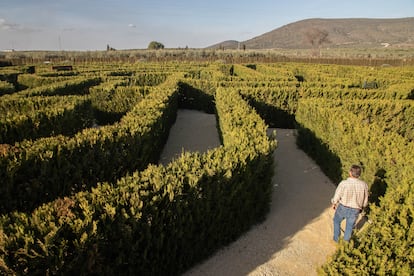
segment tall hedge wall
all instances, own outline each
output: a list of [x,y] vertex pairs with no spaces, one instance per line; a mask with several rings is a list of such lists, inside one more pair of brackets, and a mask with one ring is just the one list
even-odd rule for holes
[[[275,141],[267,137],[265,124],[236,91],[223,89],[217,92],[216,99],[217,114],[225,145],[201,155],[197,153],[186,154],[165,167],[151,165],[146,170],[122,177],[117,181],[100,183],[89,192],[80,192],[70,197],[61,198],[41,206],[31,213],[10,213],[1,216],[0,268],[3,273],[58,274],[104,274],[177,275],[222,246],[233,240],[252,225],[263,219],[269,207],[271,193],[272,157]],[[174,109],[171,105],[165,112],[171,116]],[[152,117],[151,113],[144,116],[147,120]],[[139,120],[135,115],[131,120]]]
[[119,123],[98,128],[91,128],[85,129],[71,137],[61,135],[35,140],[27,140],[11,145],[5,144],[1,145],[0,166],[0,176],[2,180],[0,187],[0,208],[2,212],[16,210],[30,210],[40,203],[49,201],[59,196],[64,196],[76,191],[89,188],[99,181],[113,181],[128,172],[144,169],[148,164],[157,162],[160,153],[167,138],[166,130],[171,126],[175,119],[174,115],[178,106],[178,87],[177,80],[171,80],[164,85],[156,88],[123,117]]
[[[413,127],[414,71],[408,67],[365,67],[288,63],[266,64],[230,64],[220,60],[210,63],[178,63],[88,64],[78,65],[74,72],[50,72],[50,67],[36,66],[36,74],[30,75],[20,69],[0,72],[0,94],[13,93],[1,96],[1,108],[28,108],[27,102],[12,99],[48,98],[53,95],[80,94],[91,100],[94,115],[101,128],[84,130],[71,139],[60,136],[28,142],[0,146],[0,167],[2,215],[0,219],[0,268],[3,274],[113,274],[117,273],[161,275],[181,273],[239,235],[263,217],[268,207],[272,164],[270,156],[275,143],[265,135],[266,127],[258,112],[270,126],[298,127],[298,144],[312,156],[331,179],[339,181],[352,163],[360,163],[364,169],[363,177],[370,185],[369,225],[348,243],[341,243],[333,256],[318,272],[323,275],[412,275],[414,270],[413,243]],[[177,106],[215,112],[223,145],[204,154],[188,153],[164,167],[147,164],[155,162],[175,118]],[[174,76],[177,72],[183,76],[179,81]],[[17,209],[29,209],[26,213],[11,210]]]
[[[343,167],[339,170],[345,172],[354,163],[362,165],[364,172],[362,177],[369,183],[371,194],[371,201],[369,218],[372,222],[367,231],[353,237],[352,243],[343,243],[331,260],[320,270],[321,274],[330,275],[410,275],[414,268],[414,253],[412,249],[414,244],[413,220],[414,216],[413,188],[414,178],[414,143],[395,132],[386,132],[382,124],[373,122],[369,123],[363,121],[364,112],[358,115],[351,112],[344,112],[343,108],[334,108],[329,100],[319,99],[315,100],[303,100],[299,102],[296,118],[300,126],[299,144],[307,151],[314,153],[315,158],[320,161],[322,169],[332,168],[330,154],[335,154]],[[327,146],[329,154],[325,155],[320,151],[313,151],[312,148],[319,147],[320,143]]]

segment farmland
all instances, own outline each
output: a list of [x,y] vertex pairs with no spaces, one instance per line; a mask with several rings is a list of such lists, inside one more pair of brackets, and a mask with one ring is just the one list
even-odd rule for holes
[[[261,62],[233,63],[217,59],[213,61],[154,61],[127,62],[121,61],[77,62],[68,70],[57,71],[49,64],[24,64],[0,68],[0,206],[1,216],[0,269],[3,273],[22,274],[117,273],[151,275],[179,274],[238,237],[253,225],[263,220],[269,210],[273,164],[272,154],[277,145],[275,138],[267,135],[267,127],[295,128],[298,134],[297,143],[320,167],[333,182],[337,183],[354,163],[362,165],[371,194],[368,216],[374,223],[348,243],[341,244],[334,256],[320,270],[320,274],[392,274],[409,275],[413,270],[414,156],[414,101],[414,66],[366,66],[304,63],[300,62]],[[221,145],[204,153],[188,152],[164,166],[158,162],[179,108],[200,110],[216,116]]]

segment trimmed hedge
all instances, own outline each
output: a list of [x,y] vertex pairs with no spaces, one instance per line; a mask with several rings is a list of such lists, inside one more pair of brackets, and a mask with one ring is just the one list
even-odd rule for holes
[[298,97],[297,88],[295,87],[285,87],[263,88],[246,88],[240,87],[239,90],[243,97],[247,99],[250,103],[271,127],[288,128],[294,128],[294,117],[297,107]]
[[12,83],[5,81],[0,80],[0,96],[6,94],[11,94],[15,92],[15,87]]
[[[248,106],[236,91],[217,91],[216,104],[225,145],[201,155],[197,153],[187,153],[165,166],[150,166],[145,170],[119,179],[116,184],[102,183],[88,192],[80,192],[71,197],[61,198],[40,207],[30,214],[15,212],[1,217],[0,269],[3,273],[58,274],[86,274],[95,273],[107,275],[117,273],[147,275],[178,275],[225,244],[232,241],[253,224],[263,219],[269,207],[271,193],[272,157],[275,141],[268,138],[266,134],[267,127],[257,114]],[[239,115],[246,119],[241,121]]]
[[70,80],[71,78],[75,78],[73,76],[53,77],[47,77],[41,76],[34,74],[19,74],[18,77],[18,85],[20,90],[29,88],[29,89],[41,86],[49,85],[50,84],[54,84],[58,82]]
[[94,107],[95,116],[98,125],[102,125],[111,124],[118,121],[140,101],[145,95],[149,93],[149,89],[142,87],[135,87],[127,86],[129,80],[123,79],[113,80],[104,82],[99,85],[95,86],[90,89],[90,96],[93,109]]
[[[180,87],[180,93],[179,102],[180,108],[189,109],[194,109],[201,110],[205,112],[210,114],[215,113],[214,97],[214,93],[216,89],[216,87],[210,85],[208,88],[206,86],[209,84],[197,82],[188,83],[183,81],[179,83]],[[214,92],[207,93],[206,90],[213,90]]]
[[[360,122],[363,114],[355,115],[349,112],[345,112],[340,108],[332,108],[329,101],[320,99],[316,100],[300,100],[296,118],[300,125],[298,143],[305,151],[312,152],[313,145],[322,143],[335,155],[339,158],[342,165],[343,177],[346,177],[345,173],[352,163],[358,163],[363,166],[364,172],[363,177],[369,185],[372,193],[370,197],[372,211],[369,215],[373,223],[367,231],[358,236],[354,236],[352,242],[342,244],[331,261],[323,266],[322,274],[329,275],[351,275],[355,274],[370,275],[406,275],[413,271],[414,261],[414,255],[412,249],[414,237],[413,226],[413,192],[412,185],[414,178],[414,143],[393,132],[385,132],[382,127],[374,122],[367,125]],[[322,169],[332,168],[332,164],[326,163],[320,163]],[[318,140],[313,139],[308,135],[301,135],[308,133],[306,129],[312,130],[313,134]],[[317,160],[325,160],[325,156],[320,156],[321,152],[317,152]]]
[[157,161],[163,145],[167,138],[166,130],[172,125],[178,104],[178,86],[176,80],[171,80],[161,87],[154,88],[153,92],[135,106],[119,123],[98,128],[86,129],[72,137],[57,136],[39,139],[35,141],[23,141],[12,146],[8,145],[2,145],[0,159],[0,177],[2,181],[0,189],[0,208],[1,212],[15,210],[29,210],[37,206],[41,203],[49,201],[59,196],[69,195],[71,192],[89,188],[99,181],[112,181],[131,171],[144,169],[149,163]]
[[[314,99],[312,100],[301,100],[299,103],[296,119],[300,127],[312,130],[315,136],[317,137],[339,156],[343,164],[344,178],[352,162],[358,162],[364,166],[364,175],[367,182],[373,183],[377,172],[382,169],[395,177],[391,183],[398,185],[403,176],[399,171],[413,162],[412,153],[412,148],[414,144],[396,133],[392,132],[384,133],[384,129],[375,123],[365,124],[362,119],[364,114],[357,115],[349,112],[345,112],[339,108],[330,108],[331,101],[320,99]],[[339,122],[336,124],[331,122]]]
[[[81,130],[92,125],[94,119],[93,112],[90,101],[86,96],[68,96],[64,97],[56,96],[49,100],[42,97],[19,98],[14,101],[7,101],[8,103],[3,105],[6,101],[1,104],[5,108],[10,105],[17,111],[13,112],[9,109],[0,115],[0,143],[5,143],[12,144],[27,139],[37,139],[43,137],[58,135],[72,135]],[[49,102],[48,106],[45,102]],[[44,107],[40,108],[43,104]]]
[[78,78],[51,84],[48,84],[41,86],[29,89],[23,90],[15,94],[19,96],[24,97],[40,96],[40,95],[44,96],[61,95],[59,96],[68,95],[84,95],[89,93],[89,88],[100,83],[102,79],[98,78],[89,78],[82,77]]
[[[70,154],[48,151],[37,154],[43,161],[36,171],[55,179],[54,173],[62,168],[70,175],[78,178],[79,166],[86,170],[89,165],[82,166],[83,158],[93,160],[93,171],[90,178],[87,172],[83,183],[90,190],[81,192],[76,186],[67,186],[75,192],[71,197],[49,198],[54,201],[38,207],[33,213],[12,212],[1,216],[0,261],[1,271],[19,274],[91,274],[138,273],[155,275],[178,274],[209,255],[221,246],[233,240],[266,212],[270,190],[271,160],[266,152],[266,145],[273,148],[263,131],[251,131],[263,128],[263,123],[241,98],[247,99],[269,124],[280,126],[295,115],[299,130],[298,142],[318,163],[327,175],[335,181],[339,181],[352,163],[359,162],[364,168],[363,178],[371,185],[369,217],[373,223],[353,237],[350,243],[343,243],[318,273],[326,275],[411,275],[413,270],[413,175],[412,108],[414,71],[409,67],[364,67],[289,63],[233,65],[219,61],[212,63],[179,63],[93,64],[77,68],[76,80],[99,78],[102,85],[96,87],[95,106],[103,107],[98,112],[117,111],[116,125],[87,131],[90,143],[82,147],[72,160],[78,167],[68,171],[65,161],[50,163],[50,156]],[[164,167],[151,165],[142,172],[125,166],[142,162],[136,156],[153,154],[153,143],[166,138],[175,116],[177,101],[181,107],[194,108],[217,112],[223,146],[203,154],[187,153]],[[181,72],[185,77],[173,85],[178,92],[171,97],[173,104],[159,104],[156,127],[148,126],[150,136],[137,146],[134,139],[122,140],[131,129],[118,128],[136,103],[124,95],[138,95],[144,89],[142,96],[161,95],[169,84],[143,89],[134,85],[146,83],[150,86],[169,80],[161,80],[174,72]],[[38,87],[14,94],[28,96],[30,91],[44,95],[51,93]],[[6,171],[23,182],[23,194],[27,193],[22,175],[13,171],[14,165]],[[10,71],[0,75],[17,84],[17,75]],[[65,74],[40,74],[54,79],[73,78]],[[135,127],[145,112],[126,120]],[[4,155],[20,149],[4,145],[0,152]],[[113,165],[114,170],[108,169],[108,162],[119,158],[124,161]],[[117,102],[97,101],[105,93]],[[64,142],[63,138],[56,137],[46,143]],[[72,93],[88,93],[87,89],[72,89]],[[42,180],[26,187],[37,189]],[[113,82],[122,82],[116,87],[104,86]],[[50,170],[52,163],[65,165]],[[59,88],[65,94],[64,82],[60,82]]]
[[405,177],[401,181],[398,186],[390,188],[382,199],[380,206],[370,206],[371,210],[369,215],[370,219],[373,223],[363,232],[353,239],[348,243],[342,243],[333,256],[319,270],[319,275],[412,275],[414,270],[414,232],[413,228],[414,212],[414,176],[405,173]]

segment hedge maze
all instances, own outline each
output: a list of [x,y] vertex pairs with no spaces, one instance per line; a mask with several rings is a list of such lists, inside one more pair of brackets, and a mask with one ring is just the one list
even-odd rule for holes
[[[411,275],[414,269],[414,194],[413,190],[414,176],[414,67],[373,67],[284,63],[228,64],[217,62],[202,63],[186,62],[135,63],[102,63],[73,65],[72,70],[55,71],[45,65],[36,66],[36,71],[14,65],[0,69],[0,272],[7,275],[91,274],[178,275],[238,237],[253,225],[263,220],[269,210],[272,188],[273,152],[278,142],[266,133],[268,127],[297,128],[297,144],[311,156],[334,182],[338,182],[353,163],[361,164],[371,191],[369,217],[373,223],[347,243],[341,244],[335,254],[318,272],[323,275]],[[164,166],[157,163],[179,108],[197,109],[216,115],[222,145],[205,153],[186,153]]]

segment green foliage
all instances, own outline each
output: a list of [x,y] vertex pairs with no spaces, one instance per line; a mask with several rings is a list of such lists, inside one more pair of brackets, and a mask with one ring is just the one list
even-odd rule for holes
[[[215,113],[214,98],[215,90],[214,86],[213,88],[204,86],[205,83],[195,82],[191,85],[185,82],[180,82],[180,93],[179,104],[180,108],[193,109],[202,110],[209,114]],[[206,92],[209,90],[214,90],[211,94]],[[203,87],[199,88],[196,86],[200,86],[200,83]]]
[[[363,107],[369,104],[369,110],[380,110],[376,108],[383,106],[384,102],[373,102],[361,103],[354,101],[349,103],[319,99],[300,100],[296,117],[301,129],[299,138],[300,144],[307,151],[314,153],[317,158],[330,160],[319,151],[308,151],[314,147],[313,142],[303,135],[308,128],[313,131],[314,137],[318,137],[317,144],[323,144],[340,159],[343,173],[353,163],[358,163],[362,165],[364,170],[364,178],[368,183],[372,192],[379,179],[387,186],[386,194],[378,198],[370,197],[371,204],[369,217],[372,222],[368,229],[359,236],[355,236],[350,244],[342,244],[331,260],[323,266],[322,270],[325,275],[410,275],[413,270],[414,258],[412,251],[414,237],[413,228],[413,191],[412,186],[414,174],[414,160],[412,156],[414,149],[414,143],[393,131],[385,130],[386,125],[381,121],[397,108],[398,103],[387,103],[393,110],[385,109],[386,112],[370,113]],[[364,118],[368,115],[375,117],[370,123],[364,123]],[[322,164],[323,168],[332,168],[332,165],[327,162]],[[350,109],[355,112],[359,109],[359,113],[353,114]],[[342,122],[334,125],[330,122]]]
[[18,85],[20,89],[34,88],[37,87],[45,85],[51,84],[62,81],[66,81],[70,79],[71,77],[72,76],[54,77],[47,77],[41,76],[34,74],[19,74],[18,77]]
[[410,141],[413,141],[414,135],[411,123],[414,119],[414,102],[410,100],[394,100],[369,99],[365,100],[336,100],[325,102],[327,107],[342,111],[346,113],[356,114],[362,125],[366,125],[375,124],[382,128],[383,131],[389,133],[396,133]]
[[178,104],[178,86],[174,79],[156,88],[123,117],[120,123],[99,128],[85,129],[72,137],[57,136],[30,141],[24,141],[11,146],[4,145],[0,159],[0,163],[2,183],[0,196],[1,210],[8,211],[16,209],[23,210],[29,210],[42,202],[48,201],[60,196],[68,195],[74,191],[84,190],[94,186],[99,181],[113,181],[128,172],[144,169],[151,162],[156,162],[167,138],[167,131],[173,123],[175,114]]
[[[47,117],[51,136],[56,133],[60,122],[54,120],[59,106],[75,110],[75,104],[90,103],[100,128],[84,129],[71,137],[55,136],[0,146],[0,201],[3,213],[0,218],[0,270],[2,274],[103,274],[178,275],[233,240],[266,215],[271,197],[272,157],[275,141],[266,134],[267,125],[292,127],[295,120],[299,135],[297,143],[314,158],[329,177],[337,183],[352,163],[361,163],[372,193],[368,216],[372,223],[352,238],[351,242],[340,244],[337,251],[318,271],[323,275],[411,275],[414,270],[413,241],[413,187],[414,179],[413,140],[413,67],[366,67],[288,63],[257,63],[257,53],[243,53],[249,60],[247,65],[231,64],[228,55],[202,52],[203,58],[211,59],[209,63],[174,62],[94,63],[78,65],[75,72],[50,72],[50,67],[36,66],[36,74],[27,74],[24,69],[2,70],[0,80],[24,90],[0,97],[0,112],[4,118],[14,118],[3,125],[9,126],[18,121],[14,116],[25,117],[25,130],[36,124],[34,118]],[[199,109],[216,114],[223,145],[205,153],[186,153],[166,166],[148,165],[156,162],[175,118],[178,106]],[[171,59],[181,58],[172,52],[149,51],[147,59],[171,55]],[[364,89],[364,83],[376,83],[376,88]],[[81,116],[69,118],[81,125]],[[132,58],[129,53],[118,60]],[[3,126],[1,134],[7,133]]]
[[130,80],[130,84],[136,86],[154,86],[158,85],[162,83],[167,79],[168,75],[164,73],[139,73],[141,74],[136,74],[132,76]]
[[[6,82],[11,84],[15,87],[17,87],[17,81],[19,73],[19,71],[15,69],[7,69],[5,70],[1,70],[0,73],[0,81],[2,82]],[[4,83],[3,85],[5,85]],[[2,95],[1,93],[0,95]]]
[[116,122],[136,105],[146,93],[143,87],[139,87],[136,89],[132,89],[132,87],[126,87],[128,82],[124,79],[117,79],[115,80],[110,80],[103,82],[99,85],[95,86],[90,89],[90,96],[96,119],[98,125],[107,125]]
[[85,128],[91,126],[94,119],[92,110],[89,98],[85,96],[67,96],[63,97],[59,96],[41,97],[37,96],[35,97],[25,98],[11,97],[1,102],[0,107],[1,112],[0,119],[0,143],[14,144],[25,139],[36,139],[43,137],[58,135],[72,135]]
[[101,78],[81,78],[58,82],[59,83],[48,84],[30,89],[24,90],[15,94],[21,97],[44,96],[61,95],[84,95],[89,93],[89,87],[99,84]]
[[319,275],[412,275],[414,268],[414,254],[413,250],[414,242],[414,232],[413,228],[414,210],[414,192],[413,188],[414,178],[403,180],[399,185],[390,189],[382,200],[380,207],[373,207],[370,214],[370,219],[374,225],[354,239],[348,244],[343,244],[326,264],[319,271]]
[[266,87],[260,88],[240,87],[240,92],[261,115],[268,124],[273,127],[294,128],[294,115],[297,108],[298,96],[296,86],[287,86],[275,87],[277,86],[268,88]]
[[[5,272],[43,274],[83,274],[98,273],[107,275],[116,273],[150,275],[177,275],[218,248],[232,241],[253,224],[263,219],[269,207],[271,193],[272,157],[275,141],[267,137],[265,124],[240,96],[236,90],[220,90],[216,99],[218,116],[226,138],[225,145],[201,155],[197,153],[186,153],[166,166],[150,166],[142,172],[136,172],[121,178],[113,184],[100,183],[89,192],[79,192],[70,197],[62,198],[41,206],[30,214],[13,212],[1,217],[0,269]],[[141,108],[134,108],[135,115],[126,115],[125,121],[136,122],[147,103],[140,101]],[[153,99],[162,99],[165,88],[160,88],[157,93],[151,92]],[[146,119],[152,121],[152,113],[146,112]],[[240,120],[240,115],[247,120]]]
[[0,79],[0,95],[9,94],[13,93],[15,90],[15,88],[13,84],[6,81],[1,81]]
[[[328,145],[330,150],[336,153],[342,161],[344,173],[349,168],[353,161],[362,164],[365,172],[364,174],[367,181],[372,183],[378,170],[383,169],[389,174],[395,174],[394,185],[398,185],[401,175],[397,173],[398,168],[406,166],[414,161],[410,156],[411,149],[414,145],[408,140],[394,132],[388,132],[384,133],[384,129],[379,125],[373,122],[369,124],[363,124],[364,114],[353,114],[349,112],[345,112],[340,108],[330,107],[331,101],[320,99],[312,99],[310,100],[301,100],[296,115],[297,122],[303,127],[312,130],[316,136],[324,143]],[[341,122],[341,124],[331,124],[332,121],[337,122]]]

